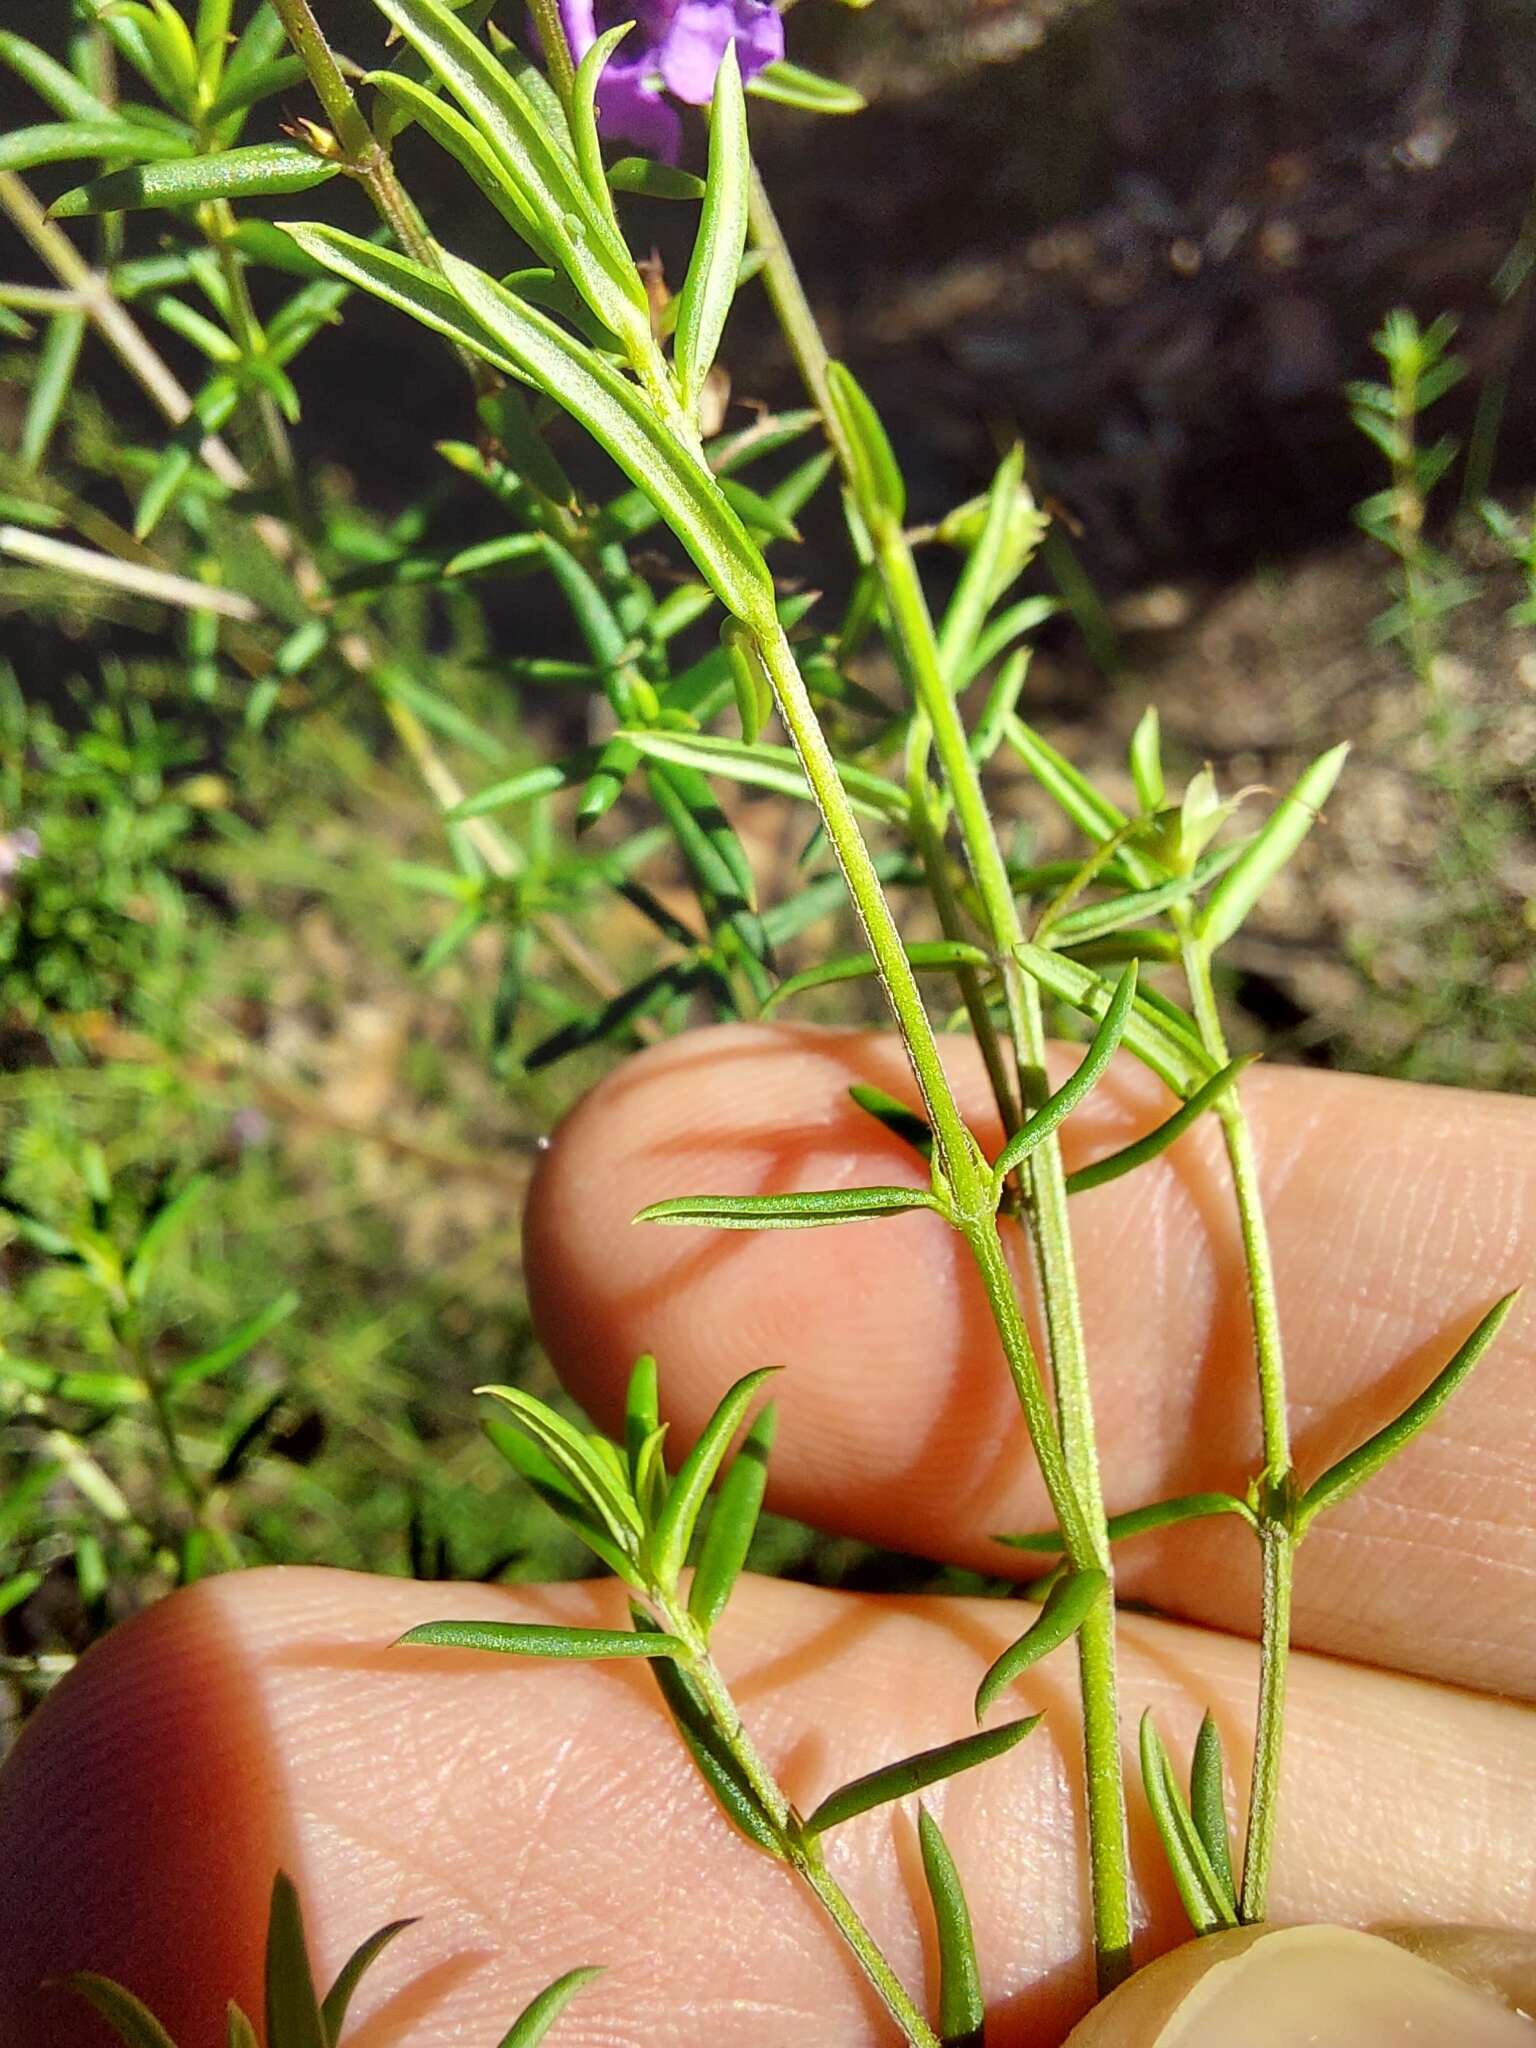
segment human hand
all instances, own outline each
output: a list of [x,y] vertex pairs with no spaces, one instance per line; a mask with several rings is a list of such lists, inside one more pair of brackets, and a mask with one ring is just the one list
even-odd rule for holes
[[[885,2042],[884,2021],[811,1900],[726,1825],[672,1733],[646,1673],[389,1647],[407,1627],[452,1615],[623,1624],[614,1585],[469,1589],[309,1572],[257,1572],[203,1583],[115,1632],[38,1713],[0,1782],[0,2048],[96,2048],[91,2016],[39,1979],[86,1967],[128,1982],[185,2048],[222,2041],[225,2000],[258,2007],[265,1894],[279,1863],[299,1878],[322,1975],[382,1921],[419,1914],[358,2001],[354,2048],[489,2048],[533,1989],[580,1962],[608,1967],[562,2022],[558,2042],[761,2048]],[[861,1228],[729,1237],[628,1227],[640,1206],[663,1195],[915,1179],[912,1159],[846,1099],[855,1079],[906,1095],[898,1046],[876,1037],[736,1026],[683,1039],[631,1062],[574,1113],[542,1165],[529,1212],[527,1270],[540,1329],[568,1385],[608,1422],[636,1352],[656,1350],[676,1443],[688,1442],[727,1382],[757,1364],[784,1363],[771,1504],[830,1528],[996,1572],[1010,1567],[988,1535],[1050,1521],[972,1275],[943,1225],[920,1212]],[[1277,1921],[1448,1922],[1527,1930],[1536,1918],[1536,1649],[1528,1614],[1536,1551],[1532,1319],[1517,1319],[1443,1417],[1308,1541],[1298,1569],[1296,1641],[1291,1712],[1272,1911]],[[1536,1265],[1536,1105],[1305,1073],[1259,1071],[1243,1082],[1265,1171],[1303,1472],[1320,1468],[1403,1406],[1490,1302]],[[1202,1128],[1133,1179],[1073,1203],[1111,1509],[1247,1477],[1255,1444],[1241,1271],[1215,1130]],[[861,1597],[760,1580],[744,1583],[715,1639],[753,1733],[801,1804],[875,1764],[966,1732],[977,1678],[1018,1629],[1006,1602]],[[971,1897],[997,2048],[1056,2043],[1088,2003],[1072,1661],[1063,1654],[1030,1672],[1019,1697],[1048,1716],[1032,1740],[934,1799]],[[1246,1530],[1218,1522],[1136,1539],[1119,1556],[1121,1594],[1202,1626],[1128,1614],[1121,1629],[1126,1730],[1149,1703],[1177,1749],[1210,1705],[1240,1772],[1251,1714],[1256,1573]],[[914,1986],[931,1966],[912,1816],[897,1808],[850,1823],[828,1852],[887,1953]],[[1074,1162],[1126,1142],[1162,1113],[1157,1084],[1121,1066],[1067,1127]],[[1148,1955],[1180,1937],[1178,1905],[1144,1812],[1132,1807]],[[952,1045],[952,1072],[984,1138],[986,1088],[969,1045]],[[1286,2011],[1271,1984],[1230,2041],[1289,2048],[1293,2035],[1251,2031]],[[1394,2039],[1381,2008],[1355,2013],[1340,2040]],[[1131,2012],[1115,2048],[1164,2039]]]

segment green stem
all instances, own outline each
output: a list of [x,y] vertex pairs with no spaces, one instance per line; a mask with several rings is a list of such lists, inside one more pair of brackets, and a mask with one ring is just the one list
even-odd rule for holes
[[[1072,1521],[1061,1524],[1073,1565],[1112,1571],[1060,1150],[1054,1135],[1033,1154],[1024,1192],[1039,1264],[1056,1399],[1052,1416],[992,1217],[983,1230],[961,1223],[979,1266],[1049,1495],[1069,1499]],[[960,714],[942,667],[937,640],[910,545],[898,527],[865,507],[893,633],[920,711],[928,720],[998,963],[1014,1042],[1022,1106],[1040,1102],[1047,1091],[1043,1015],[1038,988],[1022,971],[1016,949],[1024,938],[1018,907]],[[1132,1926],[1129,1855],[1116,1684],[1112,1604],[1105,1602],[1078,1638],[1089,1809],[1089,1851],[1099,1985],[1106,1992],[1129,1974]],[[764,257],[764,282],[806,386],[823,414],[829,439],[850,482],[857,472],[829,395],[827,351],[760,177],[754,168],[749,204],[751,239]],[[833,776],[836,803],[847,803]]]
[[[1223,1131],[1239,1216],[1247,1279],[1259,1392],[1264,1466],[1256,1487],[1257,1529],[1263,1561],[1260,1672],[1241,1897],[1241,1917],[1250,1923],[1264,1918],[1275,1836],[1281,1762],[1295,1544],[1291,1526],[1292,1473],[1283,1346],[1273,1263],[1251,1130],[1237,1090],[1229,1088],[1214,1105]],[[1223,1067],[1230,1057],[1216,1002],[1209,950],[1195,936],[1186,911],[1173,912],[1194,1012],[1207,1054]]]
[[185,1501],[195,1527],[206,1536],[228,1568],[240,1569],[244,1562],[230,1534],[213,1511],[209,1492],[187,1461],[181,1441],[169,1390],[137,1327],[137,1318],[122,1310],[113,1316],[115,1334],[132,1372],[148,1390],[150,1406],[172,1476]]
[[781,1839],[787,1860],[814,1892],[911,2048],[942,2047],[840,1884],[828,1871],[819,1841],[803,1834],[797,1814],[749,1735],[723,1677],[709,1653],[704,1636],[683,1605],[657,1595],[657,1613],[670,1633],[681,1636],[693,1653],[686,1668],[708,1712],[715,1731]]
[[550,79],[568,118],[574,102],[575,82],[575,65],[557,0],[529,0],[529,11],[532,16]]

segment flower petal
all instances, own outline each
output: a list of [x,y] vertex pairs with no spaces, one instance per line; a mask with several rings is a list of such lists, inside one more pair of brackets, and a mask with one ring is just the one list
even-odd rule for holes
[[743,77],[748,80],[784,54],[783,22],[774,8],[760,0],[681,0],[656,54],[664,84],[680,99],[694,105],[706,104],[713,94],[716,75],[728,44],[734,39]]
[[681,148],[681,121],[675,110],[664,100],[654,77],[656,56],[649,52],[641,63],[608,63],[597,85],[596,104],[600,132],[605,138],[626,140],[666,163],[675,163]]

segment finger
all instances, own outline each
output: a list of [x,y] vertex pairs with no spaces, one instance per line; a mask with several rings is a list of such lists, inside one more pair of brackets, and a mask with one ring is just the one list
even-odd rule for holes
[[[921,1162],[848,1100],[849,1084],[869,1081],[911,1101],[900,1049],[888,1036],[734,1026],[692,1035],[637,1057],[591,1094],[558,1133],[536,1180],[527,1223],[527,1266],[538,1328],[577,1398],[608,1419],[637,1352],[658,1353],[667,1412],[686,1441],[730,1379],[760,1364],[783,1365],[772,1503],[783,1511],[891,1546],[1003,1572],[1018,1563],[988,1540],[992,1531],[1048,1527],[1051,1519],[972,1267],[958,1238],[928,1212],[821,1230],[746,1234],[629,1225],[641,1206],[662,1196],[923,1181]],[[1245,1079],[1273,1235],[1299,1466],[1314,1475],[1400,1410],[1451,1355],[1492,1300],[1536,1268],[1536,1104],[1315,1073],[1262,1069]],[[1528,1626],[1536,1547],[1529,1480],[1536,1448],[1536,1318],[1518,1311],[1472,1379],[1423,1438],[1314,1532],[1300,1558],[1297,1638],[1314,1647],[1493,1688],[1536,1692],[1536,1636]],[[1122,1182],[1071,1198],[1107,1494],[1112,1512],[1199,1489],[1241,1489],[1258,1464],[1259,1438],[1241,1247],[1219,1133],[1209,1118],[1161,1159]],[[1258,1610],[1256,1545],[1230,1520],[1125,1544],[1123,1590],[1192,1619],[1247,1630]],[[1168,1097],[1142,1069],[1123,1061],[1066,1128],[1070,1164],[1114,1150],[1168,1114]],[[999,1137],[974,1046],[955,1039],[945,1050],[967,1113],[989,1146]]]
[[1315,2048],[1322,2042],[1370,2042],[1373,2048],[1420,2048],[1437,2042],[1460,2048],[1530,2048],[1530,2023],[1509,2004],[1377,1936],[1332,1927],[1252,1928],[1211,1936],[1168,1955],[1124,1986],[1074,2030],[1064,2048],[1232,2048]]
[[[645,1673],[627,1665],[570,1666],[387,1646],[409,1626],[451,1616],[622,1624],[623,1603],[614,1585],[495,1590],[287,1570],[209,1581],[109,1637],[36,1716],[0,1780],[0,2041],[13,2048],[99,2048],[63,1994],[34,1995],[37,1979],[82,1966],[121,1974],[189,2048],[221,2039],[224,1999],[257,2000],[258,1894],[279,1858],[301,1882],[321,1982],[375,1926],[419,1914],[364,1986],[348,2048],[453,2048],[496,2040],[534,1990],[567,1968],[599,1962],[606,1973],[562,2022],[561,2048],[754,2048],[791,2039],[807,2048],[884,2048],[895,2036],[800,1881],[737,1836],[694,1774]],[[1533,1916],[1535,1715],[1510,1704],[1301,1656],[1293,1671],[1284,1812],[1271,1905],[1278,1920],[1444,1919],[1519,1928]],[[967,1731],[977,1679],[1021,1623],[1013,1602],[878,1600],[750,1579],[720,1628],[721,1661],[754,1739],[802,1811],[850,1776]],[[1008,1711],[1046,1710],[1044,1725],[1004,1758],[928,1794],[970,1893],[995,2048],[1042,2048],[1058,2041],[1088,2001],[1073,1671],[1066,1657],[1037,1668]],[[1241,1771],[1255,1660],[1249,1645],[1149,1619],[1126,1620],[1122,1636],[1126,1730],[1150,1704],[1182,1768],[1200,1713],[1211,1704]],[[826,1837],[830,1863],[905,1982],[931,2004],[933,1957],[911,1806],[866,1814]],[[1180,1937],[1174,1895],[1139,1804],[1131,1828],[1147,1926],[1142,1954]]]

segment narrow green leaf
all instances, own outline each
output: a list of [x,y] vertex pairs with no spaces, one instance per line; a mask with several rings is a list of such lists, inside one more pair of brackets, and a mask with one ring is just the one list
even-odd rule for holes
[[670,1635],[546,1625],[452,1620],[419,1625],[397,1639],[395,1647],[424,1646],[488,1652],[545,1659],[598,1660],[644,1657],[687,1657],[687,1645]]
[[261,100],[292,89],[308,76],[301,58],[287,55],[233,78],[227,76],[206,117],[210,126],[219,126],[238,114],[243,114]]
[[1199,1117],[1233,1086],[1243,1071],[1256,1062],[1258,1055],[1245,1055],[1219,1070],[1155,1130],[1136,1141],[1067,1176],[1067,1193],[1080,1193],[1113,1180],[1149,1162],[1173,1144]]
[[971,1918],[957,1868],[939,1827],[925,1808],[919,1808],[919,1836],[925,1879],[934,1913],[939,1957],[938,2029],[944,2048],[985,2048],[985,2011]]
[[[712,1722],[704,1702],[685,1670],[672,1659],[655,1659],[648,1665],[663,1699],[697,1768],[729,1819],[751,1844],[782,1861],[786,1853],[779,1831],[744,1778]],[[656,1624],[640,1609],[632,1607],[636,1629],[656,1631]]]
[[312,1974],[299,1898],[294,1883],[281,1871],[273,1881],[266,1951],[265,2012],[266,2039],[272,2048],[329,2048]]
[[1286,865],[1316,821],[1343,768],[1349,749],[1348,743],[1342,743],[1321,756],[1308,767],[1210,897],[1196,922],[1197,933],[1208,949],[1217,949],[1240,927],[1264,889]]
[[706,779],[698,771],[669,763],[651,761],[645,777],[652,799],[670,827],[684,857],[701,887],[721,904],[756,909],[755,878],[736,833],[716,803]]
[[698,1518],[715,1477],[758,1389],[778,1370],[769,1366],[743,1376],[726,1392],[678,1470],[653,1530],[649,1555],[657,1584],[671,1589],[685,1563]]
[[638,1591],[641,1583],[632,1556],[617,1544],[603,1521],[555,1464],[519,1429],[491,1417],[481,1424],[487,1438],[546,1506],[622,1581]]
[[626,1391],[625,1443],[633,1479],[642,1448],[659,1427],[659,1382],[657,1360],[648,1352],[639,1358],[631,1372]]
[[83,1997],[112,2027],[128,2048],[176,2048],[170,2036],[143,2004],[118,1983],[90,1973],[74,1973],[63,1979],[63,1984]]
[[[1199,1042],[1192,1022],[1148,991],[1139,991],[1125,1026],[1122,1043],[1179,1095],[1189,1097],[1212,1075],[1213,1067]],[[1104,1015],[1114,997],[1110,985],[1090,969],[1051,950],[1026,943],[1016,949],[1020,961],[1048,993],[1096,1019]]]
[[[128,121],[115,118],[107,120],[75,120],[40,124],[0,134],[0,172],[20,172],[42,165],[76,159],[121,156],[142,159],[189,159],[191,142],[159,134]],[[55,214],[87,211],[84,206],[68,206],[62,198],[49,210]]]
[[388,1945],[417,1921],[408,1917],[383,1926],[361,1943],[346,1961],[322,2003],[321,2016],[329,2048],[338,2048],[348,2008],[362,1978]]
[[1122,832],[1128,821],[1123,813],[1092,786],[1088,779],[1016,714],[1007,723],[1007,739],[1031,773],[1075,825],[1093,841],[1102,843]]
[[599,138],[596,96],[600,78],[613,52],[636,24],[627,20],[603,32],[588,48],[576,69],[574,93],[571,108],[571,130],[578,166],[589,194],[604,213],[611,212],[612,201]]
[[1192,1756],[1190,1791],[1190,1817],[1222,1889],[1227,1898],[1235,1898],[1226,1807],[1223,1752],[1218,1726],[1208,1710],[1202,1721]]
[[530,2002],[500,2044],[500,2048],[537,2048],[546,2038],[553,2024],[582,1989],[602,1973],[599,1966],[582,1966],[562,1975]]
[[260,2048],[254,2026],[239,2006],[231,2002],[227,2009],[226,2048]]
[[552,264],[556,259],[545,238],[539,216],[530,208],[521,185],[507,180],[502,162],[479,129],[455,107],[444,104],[430,87],[391,72],[369,73],[369,80],[395,111],[396,122],[403,127],[406,116],[415,121],[465,170],[480,191],[540,258]]
[[140,164],[111,173],[64,193],[48,210],[54,218],[77,217],[93,213],[160,207],[192,206],[219,199],[240,199],[302,192],[338,176],[341,167],[291,144],[268,143],[175,161]]
[[718,69],[711,103],[708,172],[694,248],[680,298],[674,344],[674,365],[683,406],[690,414],[696,411],[706,376],[714,361],[737,286],[738,274],[746,242],[750,163],[745,104],[735,43],[730,41]]
[[754,76],[746,89],[756,96],[804,111],[826,115],[850,115],[862,111],[868,103],[856,89],[781,58],[770,64]]
[[1021,1675],[1076,1634],[1096,1604],[1110,1594],[1107,1574],[1095,1568],[1066,1573],[1050,1588],[1037,1617],[1025,1634],[995,1660],[979,1684],[974,1705],[978,1722],[999,1696]]
[[883,1804],[890,1803],[1007,1753],[1029,1734],[1043,1717],[1034,1714],[923,1752],[867,1774],[838,1789],[822,1802],[802,1825],[805,1833],[813,1837]]
[[704,180],[690,173],[642,157],[630,156],[618,160],[607,169],[607,183],[613,191],[659,199],[696,201],[702,198],[706,188]]
[[534,1396],[512,1386],[486,1386],[475,1389],[502,1402],[511,1411],[519,1426],[555,1465],[572,1491],[605,1525],[614,1543],[629,1555],[641,1532],[641,1521],[634,1503],[593,1450],[582,1432]]
[[716,1493],[690,1588],[689,1612],[707,1636],[724,1611],[746,1559],[757,1526],[766,1487],[768,1462],[776,1429],[776,1408],[770,1401],[756,1416]]
[[649,311],[643,283],[612,219],[587,190],[575,162],[550,134],[523,85],[440,0],[377,0],[381,11],[402,33],[459,102],[496,157],[504,181],[515,189],[522,207],[538,225],[539,236],[597,316],[613,331],[640,339],[649,333]]
[[[879,971],[872,955],[862,953],[829,961],[788,978],[777,986],[763,1010],[765,1015],[792,997],[816,988],[841,982],[874,977]],[[992,963],[989,955],[979,947],[960,941],[945,940],[915,943],[906,948],[909,965],[917,971],[953,970],[960,967],[989,968]]]
[[999,1154],[993,1168],[994,1180],[999,1189],[1010,1173],[1082,1102],[1104,1073],[1129,1024],[1137,991],[1138,969],[1134,960],[1125,968],[1086,1053],[1073,1075],[1035,1111]]
[[885,429],[871,401],[846,366],[834,360],[827,367],[828,393],[838,426],[849,447],[853,469],[853,487],[860,511],[867,522],[899,526],[905,515],[906,486]]
[[[789,796],[810,801],[811,794],[797,755],[790,747],[758,742],[751,745],[709,735],[627,730],[618,735],[644,755]],[[863,812],[905,822],[909,809],[907,795],[896,783],[848,763],[838,762],[838,775],[852,803]]]
[[790,514],[779,507],[774,498],[765,497],[733,477],[721,476],[718,480],[721,493],[750,531],[772,540],[799,542],[802,537]]
[[[1238,1497],[1218,1491],[1177,1496],[1109,1518],[1107,1529],[1111,1543],[1197,1519],[1233,1513],[1252,1521],[1252,1511]],[[1023,1535],[1003,1533],[992,1540],[1025,1553],[1052,1555],[1062,1553],[1065,1547],[1060,1531],[1055,1529]]]
[[0,60],[66,121],[115,123],[120,117],[58,60],[12,30],[0,29]]
[[1030,668],[1031,654],[1030,649],[1017,649],[1004,663],[990,686],[983,709],[971,733],[970,750],[978,765],[985,765],[992,758],[1005,735],[1009,719],[1014,716]]
[[889,1133],[908,1145],[926,1161],[932,1160],[933,1132],[923,1116],[886,1092],[871,1085],[858,1083],[850,1085],[848,1092],[854,1103],[881,1124]]
[[1137,724],[1130,745],[1130,766],[1140,809],[1149,816],[1163,809],[1166,799],[1166,788],[1161,756],[1160,723],[1157,707],[1149,703]]
[[952,689],[956,687],[995,596],[998,575],[1006,553],[1023,475],[1023,450],[1016,445],[1002,458],[990,487],[982,529],[970,551],[940,627],[938,639],[940,663]]
[[870,1219],[917,1208],[938,1209],[939,1204],[930,1190],[892,1186],[875,1186],[838,1190],[742,1197],[708,1195],[676,1198],[652,1204],[637,1214],[634,1221],[742,1230],[806,1228]]
[[169,1392],[178,1393],[190,1386],[203,1383],[243,1357],[292,1314],[300,1304],[298,1292],[288,1290],[239,1326],[220,1342],[195,1357],[176,1366],[168,1376],[166,1383]]
[[38,1570],[28,1570],[16,1574],[0,1582],[0,1616],[10,1613],[32,1596],[44,1582],[44,1575]]
[[1505,1295],[1489,1309],[1446,1366],[1431,1381],[1421,1394],[1397,1417],[1322,1474],[1303,1494],[1296,1517],[1296,1534],[1299,1540],[1316,1516],[1349,1496],[1428,1426],[1489,1349],[1521,1294],[1519,1288]]
[[1191,872],[1145,888],[1123,892],[1064,913],[1049,925],[1050,942],[1058,947],[1078,946],[1103,936],[1117,934],[1206,889],[1239,859],[1249,841],[1241,841],[1203,856]]
[[1006,652],[1026,633],[1061,611],[1061,604],[1053,598],[1037,595],[1022,599],[994,616],[977,637],[969,654],[962,663],[955,684],[956,689],[964,688],[994,660]]
[[39,353],[18,447],[19,462],[24,471],[35,471],[40,467],[68,396],[86,330],[86,314],[72,310],[55,315],[48,323]]
[[130,1298],[137,1302],[144,1298],[161,1256],[213,1185],[211,1174],[200,1173],[194,1175],[160,1207],[140,1237],[127,1270],[126,1285]]
[[1146,1795],[1174,1879],[1194,1931],[1203,1935],[1238,1924],[1235,1903],[1214,1869],[1174,1775],[1167,1752],[1149,1710],[1143,1716],[1140,1726],[1141,1767]]
[[774,702],[771,682],[759,656],[753,636],[737,620],[727,619],[722,626],[721,639],[729,664],[744,741],[749,745],[754,744],[772,712]]

